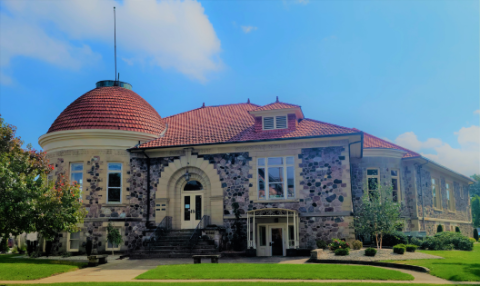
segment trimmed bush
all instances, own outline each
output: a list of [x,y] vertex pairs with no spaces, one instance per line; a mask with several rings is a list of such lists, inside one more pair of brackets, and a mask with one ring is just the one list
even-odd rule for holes
[[398,244],[393,247],[393,251],[394,253],[403,255],[404,254],[406,250],[406,246],[403,244]]
[[327,243],[323,240],[317,240],[316,243],[318,248],[321,249],[326,249],[327,247]]
[[406,251],[409,252],[415,252],[417,248],[417,245],[409,244],[410,245],[406,245]]
[[383,246],[393,246],[399,244],[406,244],[408,243],[408,239],[406,235],[404,233],[396,231],[397,232],[387,233],[389,234],[384,234],[382,241]]
[[414,236],[411,240],[411,243],[409,243],[417,246],[421,246],[423,242],[423,241],[415,237]]
[[356,240],[352,242],[352,248],[355,250],[359,250],[363,247],[363,243],[361,241],[357,240]]
[[473,243],[475,243],[477,241],[473,238],[467,238]]
[[328,245],[330,250],[334,251],[338,249],[341,249],[350,248],[350,245],[346,242],[339,239],[334,239],[331,241],[333,242]]
[[339,248],[334,251],[334,252],[336,256],[344,256],[349,255],[349,248]]
[[473,234],[474,232],[474,239],[477,241],[479,241],[479,234],[477,228],[475,228]]
[[438,225],[437,228],[437,233],[443,232],[443,226],[442,225]]
[[455,227],[455,232],[457,233],[461,233],[461,232],[458,226]]
[[421,247],[424,249],[435,250],[450,250],[454,249],[461,250],[466,250],[468,251],[473,250],[473,242],[471,241],[460,233],[450,232],[441,232],[443,233],[438,233],[433,237],[429,237],[423,242]]
[[372,257],[376,255],[377,251],[375,248],[367,248],[365,251],[365,256],[370,256]]

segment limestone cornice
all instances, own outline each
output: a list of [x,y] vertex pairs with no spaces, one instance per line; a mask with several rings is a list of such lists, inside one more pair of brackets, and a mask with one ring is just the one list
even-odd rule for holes
[[44,150],[45,151],[54,151],[78,149],[127,149],[139,143],[137,141],[144,142],[157,138],[157,136],[152,134],[131,131],[100,129],[81,129],[79,130],[74,130],[60,131],[48,133],[41,136],[38,141]]
[[364,148],[363,151],[363,156],[366,157],[385,157],[396,158],[401,159],[406,152],[406,151],[396,149],[382,148]]

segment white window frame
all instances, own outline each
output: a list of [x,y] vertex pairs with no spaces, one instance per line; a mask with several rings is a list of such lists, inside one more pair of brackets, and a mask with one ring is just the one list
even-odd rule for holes
[[[80,173],[82,174],[82,182],[80,186],[80,199],[82,199],[83,187],[84,174],[84,170],[85,170],[83,162],[71,162],[70,165],[70,183],[74,182],[73,181],[73,177],[72,179],[73,174]],[[74,164],[81,164],[82,166],[82,170],[80,171],[73,171],[73,168],[72,168]]]
[[[400,170],[398,169],[390,169],[391,180],[396,179],[397,179],[397,202],[400,203],[402,198],[401,193],[401,187],[400,174]],[[397,172],[397,176],[395,176],[391,175],[392,170]],[[393,191],[393,183],[392,185],[392,193]],[[391,195],[393,196],[393,194]],[[393,197],[391,198],[393,199]]]
[[[269,130],[284,129],[288,129],[288,115],[279,115],[275,116],[263,116],[262,119],[262,130]],[[265,129],[265,118],[272,118],[273,120],[273,128],[271,129]],[[280,129],[277,125],[277,122],[279,117],[285,117],[285,127],[281,128]]]
[[455,212],[455,199],[453,189],[453,183],[451,182],[446,182],[446,186],[447,202],[447,209],[451,212]]
[[[270,157],[265,157],[257,158],[257,173],[256,171],[257,181],[256,183],[257,187],[257,200],[262,201],[272,201],[291,200],[296,198],[296,180],[295,176],[296,172],[295,163],[295,156],[274,156]],[[268,168],[270,167],[283,167],[283,174],[284,178],[283,187],[283,194],[284,194],[283,198],[270,198],[269,191],[269,187]],[[259,191],[259,181],[260,179],[258,173],[258,169],[264,169],[265,175],[265,182],[264,180],[265,188],[265,198],[260,198]],[[293,167],[293,173],[294,171],[293,180],[293,197],[288,197],[288,185],[287,168],[289,167]],[[283,158],[283,165],[268,165],[268,158]],[[258,163],[260,159],[265,159],[265,165],[261,167]],[[287,164],[287,158],[289,157],[293,158],[293,164]]]
[[[107,204],[121,204],[123,200],[123,163],[119,162],[108,162],[107,165],[107,196],[106,198]],[[109,199],[109,188],[110,190],[109,183],[109,174],[111,173],[120,173],[121,176],[120,181],[120,201],[116,202],[110,202]],[[120,164],[121,166],[121,170],[112,170],[114,171],[109,170],[109,165],[111,164]],[[113,187],[116,188],[118,187]]]
[[[108,239],[106,242],[106,250],[110,251],[114,251],[122,249],[121,248],[121,243],[120,245],[119,243],[117,248],[110,248],[108,245]],[[122,228],[120,227],[113,226],[114,228],[119,230],[120,235],[122,235]],[[107,236],[108,234],[108,228],[107,230]]]
[[[79,237],[78,239],[79,243],[79,248],[76,249],[72,248],[71,247],[71,233],[69,232],[67,232],[67,251],[70,252],[78,252],[80,247],[80,240],[81,238]],[[79,232],[78,230],[79,236],[81,235],[81,234],[80,230]]]
[[[437,210],[442,210],[441,188],[441,182],[439,178],[440,177],[433,177],[432,175],[431,180],[431,184],[432,200],[432,207]],[[433,194],[433,190],[435,186],[436,192],[435,197]],[[435,203],[439,204],[439,206],[435,206]],[[434,184],[432,180],[436,180]]]

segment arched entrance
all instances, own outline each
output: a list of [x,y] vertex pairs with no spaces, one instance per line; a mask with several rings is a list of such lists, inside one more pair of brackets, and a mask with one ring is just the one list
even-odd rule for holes
[[202,218],[204,211],[204,203],[205,199],[204,195],[204,191],[202,183],[196,180],[189,180],[183,187],[181,194],[181,204],[182,208],[181,219],[181,229],[194,229],[198,224]]

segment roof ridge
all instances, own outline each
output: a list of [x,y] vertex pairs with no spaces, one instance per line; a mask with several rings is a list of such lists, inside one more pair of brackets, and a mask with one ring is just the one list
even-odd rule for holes
[[[365,134],[387,143],[396,147],[399,147],[397,148],[403,150],[419,155],[417,156],[421,156],[420,154],[414,151],[410,150],[406,148],[393,143],[386,140],[380,138],[369,133],[362,131]],[[377,147],[365,147],[368,148],[379,148]]]
[[172,115],[165,117],[162,118],[164,119],[171,118],[176,116],[181,115],[195,111],[201,109],[218,107],[234,105],[244,105],[242,104],[249,105],[257,106],[258,107],[259,105],[251,103],[232,103],[230,104],[218,105],[201,107],[186,111]]

